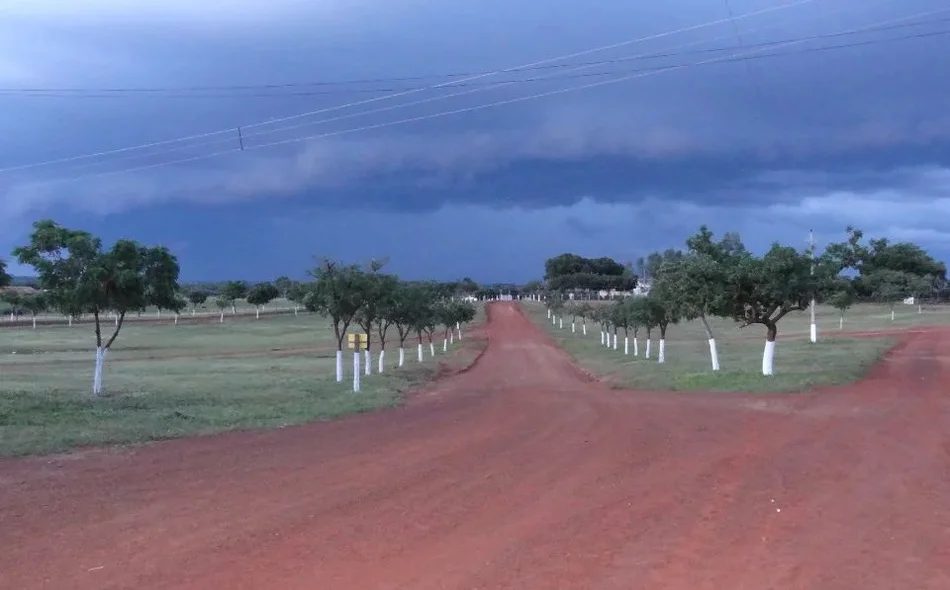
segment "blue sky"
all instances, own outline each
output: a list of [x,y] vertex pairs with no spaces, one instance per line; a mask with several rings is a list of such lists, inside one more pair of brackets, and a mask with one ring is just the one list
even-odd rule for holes
[[[719,20],[791,4],[785,9],[636,43],[568,61],[622,60],[592,69],[622,75],[636,68],[690,63],[749,50],[760,43],[841,32],[888,22],[921,26],[799,43],[780,57],[686,67],[591,89],[358,132],[349,131],[607,80],[551,70],[522,72],[488,80],[562,75],[498,88],[461,87],[430,91],[288,122],[308,125],[249,138],[248,145],[328,133],[346,133],[138,171],[120,170],[236,147],[234,134],[210,137],[217,145],[178,144],[85,161],[0,173],[0,256],[24,241],[35,218],[47,217],[100,234],[168,245],[179,255],[185,280],[302,276],[317,255],[357,261],[387,255],[392,270],[410,278],[471,276],[481,281],[522,281],[541,275],[544,258],[566,251],[628,259],[676,245],[703,222],[719,232],[738,231],[755,250],[777,240],[803,246],[810,227],[822,241],[840,239],[847,224],[857,225],[872,235],[917,241],[945,260],[950,254],[950,71],[939,64],[950,48],[950,34],[821,52],[792,51],[827,45],[950,30],[950,10],[939,0],[713,0],[578,3],[349,0],[91,1],[7,0],[0,16],[0,169],[242,126],[380,96],[351,86],[308,86],[333,93],[302,96],[156,96],[124,94],[118,97],[30,96],[10,89],[254,85],[403,77],[500,69]],[[419,81],[389,81],[361,86],[370,89],[415,86]],[[433,101],[370,114],[359,112],[422,99]],[[680,52],[679,56],[630,62],[635,55]],[[470,90],[467,95],[436,101],[439,95]],[[349,118],[317,124],[315,120],[342,115]]]

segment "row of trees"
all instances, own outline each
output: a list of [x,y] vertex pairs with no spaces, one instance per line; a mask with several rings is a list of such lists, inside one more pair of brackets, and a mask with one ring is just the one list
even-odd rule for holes
[[397,366],[404,366],[406,341],[414,334],[417,338],[417,356],[420,363],[424,360],[423,345],[427,341],[431,356],[435,354],[434,336],[440,329],[443,337],[443,351],[453,341],[456,333],[462,338],[461,326],[473,320],[477,311],[472,304],[455,298],[456,288],[451,284],[400,281],[396,276],[382,273],[382,264],[373,261],[364,269],[357,265],[345,265],[329,260],[325,260],[310,272],[315,281],[301,286],[302,301],[307,309],[327,316],[334,331],[337,345],[336,362],[336,380],[343,381],[343,348],[348,331],[355,325],[367,336],[364,369],[367,375],[371,372],[373,350],[378,346],[378,370],[383,373],[386,346],[394,329],[398,345],[399,356]]
[[[667,326],[682,320],[699,320],[703,325],[709,345],[712,370],[718,371],[720,367],[715,335],[709,321],[713,317],[732,318],[742,327],[758,324],[765,327],[766,339],[762,361],[762,374],[773,375],[775,347],[780,321],[790,313],[807,310],[813,301],[825,302],[838,308],[843,314],[857,300],[864,298],[888,304],[894,317],[894,305],[910,297],[930,297],[946,287],[946,267],[918,246],[908,243],[891,243],[884,239],[873,240],[865,247],[861,230],[849,228],[845,242],[831,244],[820,255],[813,250],[799,251],[791,247],[774,244],[763,256],[757,256],[747,250],[737,234],[727,234],[718,242],[705,226],[686,240],[686,251],[668,250],[638,262],[651,277],[651,289],[648,298],[622,302],[598,311],[575,309],[572,313],[601,323],[604,330],[629,330],[633,327],[660,328],[662,350]],[[549,306],[559,307],[562,295],[555,293],[548,296]]]

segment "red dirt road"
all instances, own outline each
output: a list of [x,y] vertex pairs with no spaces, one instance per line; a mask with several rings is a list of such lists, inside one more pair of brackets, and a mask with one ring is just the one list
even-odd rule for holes
[[153,444],[129,451],[97,451],[70,456],[0,461],[0,588],[129,588],[434,589],[453,588],[584,589],[948,589],[950,579],[950,332],[939,331],[910,335],[860,386],[797,396],[682,395],[618,392],[589,379],[511,304],[496,304],[490,312],[488,349],[471,370],[442,381],[401,409],[278,431],[234,434]]

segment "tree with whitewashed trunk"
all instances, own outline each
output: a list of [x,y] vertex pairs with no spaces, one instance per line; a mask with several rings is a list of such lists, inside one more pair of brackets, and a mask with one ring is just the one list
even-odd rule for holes
[[290,290],[296,282],[286,276],[281,276],[274,280],[274,285],[278,291],[280,298],[289,299]]
[[[36,270],[40,284],[52,306],[67,314],[90,313],[94,319],[96,351],[93,385],[93,395],[100,396],[103,390],[103,368],[106,357],[121,330],[127,313],[143,310],[149,305],[170,309],[174,306],[178,287],[179,266],[175,257],[164,247],[147,248],[131,240],[119,240],[109,250],[104,250],[100,240],[87,232],[67,229],[50,220],[35,222],[29,244],[14,250],[20,263],[30,265]],[[111,337],[103,338],[101,320],[109,310],[118,315]]]
[[248,290],[248,284],[244,281],[228,281],[221,287],[220,294],[222,297],[231,302],[232,315],[236,315],[236,307],[237,301],[244,298],[247,294]]
[[215,299],[215,304],[219,311],[219,323],[223,323],[225,310],[232,306],[233,302],[223,297],[220,296]]
[[636,327],[635,335],[642,328],[646,328],[647,336],[644,353],[644,358],[650,359],[652,351],[651,346],[652,328],[656,326],[656,320],[653,307],[647,297],[636,297],[631,299],[627,303],[628,315],[630,324]]
[[178,325],[180,317],[182,311],[188,307],[188,300],[180,295],[176,294],[174,298],[170,303],[168,309],[175,314],[174,324]]
[[0,294],[0,301],[4,302],[9,306],[7,310],[9,313],[11,322],[15,321],[22,312],[22,297],[20,293],[16,291],[8,291]]
[[610,307],[611,324],[613,323],[615,334],[618,328],[623,330],[624,337],[623,344],[624,355],[629,355],[629,335],[631,316],[630,318],[628,300],[613,303]]
[[246,297],[246,301],[250,304],[255,306],[256,319],[260,319],[260,313],[263,307],[275,299],[279,296],[279,290],[273,285],[267,282],[256,284],[247,291]]
[[869,290],[874,300],[889,306],[891,320],[895,321],[895,307],[897,303],[923,292],[931,287],[931,281],[929,277],[916,275],[905,271],[893,270],[887,268],[874,271],[862,277],[862,282]]
[[762,374],[768,376],[774,375],[774,359],[779,321],[791,312],[807,310],[813,293],[819,293],[828,291],[821,274],[812,274],[812,259],[808,253],[799,252],[792,248],[776,244],[760,258],[745,253],[730,270],[726,283],[726,296],[732,316],[743,327],[755,324],[766,326],[766,340],[762,361]]
[[461,326],[466,326],[475,319],[477,312],[476,307],[471,303],[467,301],[453,301],[453,314],[456,326],[458,330],[459,339],[461,340],[462,336]]
[[295,317],[298,315],[299,308],[303,306],[306,297],[309,291],[308,286],[300,282],[294,281],[288,290],[287,299],[293,304]]
[[40,292],[40,293],[27,294],[20,297],[20,306],[25,310],[31,314],[32,324],[32,328],[35,330],[37,326],[37,315],[49,309],[49,302],[45,294]]
[[826,298],[826,302],[839,311],[839,330],[843,330],[846,311],[852,307],[856,300],[854,289],[851,280],[843,277],[835,280],[830,288],[830,292]]
[[666,336],[668,328],[671,324],[677,324],[680,320],[680,311],[676,306],[675,299],[670,298],[666,298],[662,290],[658,291],[651,289],[651,291],[645,299],[653,324],[659,329],[660,337],[658,344],[657,359],[657,363],[665,363],[666,359]]
[[193,290],[188,293],[188,299],[192,306],[192,316],[196,316],[197,309],[199,306],[204,305],[208,298],[208,293],[204,291],[200,290]]
[[421,363],[421,347],[422,339],[421,335],[420,318],[426,314],[430,293],[426,287],[420,284],[399,283],[394,291],[390,307],[384,311],[385,316],[396,326],[399,339],[399,357],[398,366],[403,367],[405,360],[405,344],[412,333],[417,331],[419,337],[418,348],[419,358]]
[[[379,273],[385,263],[381,261],[370,261],[361,286],[363,304],[358,311],[355,317],[355,321],[367,336],[367,345],[364,353],[365,361],[365,374],[371,374],[372,358],[372,335],[380,320],[387,322],[384,311],[389,304],[398,286],[398,279],[394,276]],[[385,343],[381,342],[379,355],[381,359],[385,356]],[[380,360],[380,367],[384,361]],[[389,324],[385,323],[388,330]]]
[[337,347],[336,356],[336,382],[343,382],[343,348],[348,328],[364,303],[364,290],[365,274],[357,265],[344,265],[325,258],[318,266],[310,271],[310,275],[315,279],[304,298],[304,305],[309,311],[319,313],[329,318],[335,335]]

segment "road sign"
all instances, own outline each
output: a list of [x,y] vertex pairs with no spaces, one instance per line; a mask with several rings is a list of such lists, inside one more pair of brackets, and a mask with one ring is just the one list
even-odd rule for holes
[[354,334],[348,334],[348,348],[355,350],[366,350],[368,347],[368,335],[364,333]]

